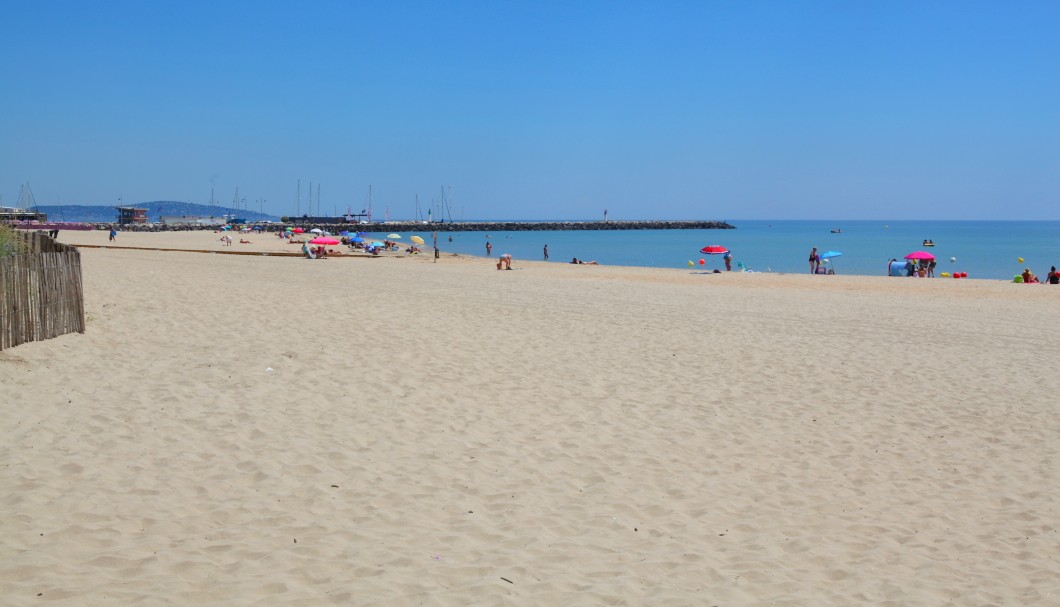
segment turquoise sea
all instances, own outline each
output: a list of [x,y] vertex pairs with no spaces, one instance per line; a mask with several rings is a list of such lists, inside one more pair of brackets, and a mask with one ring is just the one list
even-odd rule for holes
[[[1009,280],[1026,266],[1043,278],[1052,265],[1060,265],[1060,221],[897,221],[875,220],[849,221],[799,221],[727,220],[736,230],[663,230],[508,232],[439,232],[439,246],[443,252],[485,256],[485,241],[493,243],[493,256],[510,252],[517,263],[520,259],[542,260],[543,246],[548,243],[551,262],[566,263],[574,257],[607,265],[678,268],[687,268],[691,260],[699,271],[699,259],[705,259],[704,267],[725,269],[721,258],[699,254],[701,247],[718,243],[732,251],[735,263],[757,272],[809,273],[808,255],[814,245],[820,252],[835,250],[844,254],[831,260],[836,274],[885,276],[887,261],[922,249],[935,255],[938,261],[936,272],[966,272],[969,278]],[[921,246],[925,238],[935,241],[932,249]],[[430,233],[420,233],[430,245]],[[841,233],[829,233],[832,228],[841,229]],[[412,234],[402,234],[405,243]]]

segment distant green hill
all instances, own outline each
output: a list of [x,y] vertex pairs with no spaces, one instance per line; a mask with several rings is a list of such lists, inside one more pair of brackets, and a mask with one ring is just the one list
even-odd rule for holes
[[[156,201],[126,205],[133,207],[147,209],[148,221],[159,222],[161,216],[208,216],[233,215],[249,222],[258,221],[279,221],[279,217],[248,210],[239,210],[226,207],[174,201]],[[96,223],[107,222],[116,222],[118,213],[114,205],[37,205],[37,210],[48,215],[49,221],[90,222]]]

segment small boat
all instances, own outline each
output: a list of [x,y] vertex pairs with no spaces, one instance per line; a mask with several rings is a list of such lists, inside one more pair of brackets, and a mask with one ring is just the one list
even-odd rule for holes
[[830,230],[830,233],[836,234],[842,232],[841,228],[834,228]]
[[931,240],[924,240],[922,244],[922,246],[927,247],[931,247],[935,246],[935,243]]

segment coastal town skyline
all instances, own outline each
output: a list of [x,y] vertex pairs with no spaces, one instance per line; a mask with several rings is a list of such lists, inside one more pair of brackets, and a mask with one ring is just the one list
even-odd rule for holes
[[864,219],[916,217],[923,219],[1060,219],[1060,111],[1060,41],[1053,34],[1060,21],[1060,6],[1050,3],[777,3],[450,3],[403,2],[375,5],[331,3],[242,5],[43,2],[0,7],[6,28],[0,111],[8,118],[0,128],[0,201],[17,206],[21,184],[32,183],[36,204],[135,204],[140,201],[175,200],[241,207],[278,216],[308,212],[310,191],[321,214],[358,212],[371,201],[376,214],[409,219],[446,204],[448,218],[519,219],[598,219],[606,208],[613,219]]

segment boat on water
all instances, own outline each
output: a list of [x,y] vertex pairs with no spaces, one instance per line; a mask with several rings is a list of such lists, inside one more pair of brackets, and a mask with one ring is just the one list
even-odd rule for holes
[[834,228],[830,230],[830,233],[834,234],[841,233],[843,233],[842,232],[841,228]]
[[936,244],[932,241],[934,240],[927,239],[923,241],[922,246],[927,247],[932,247]]

